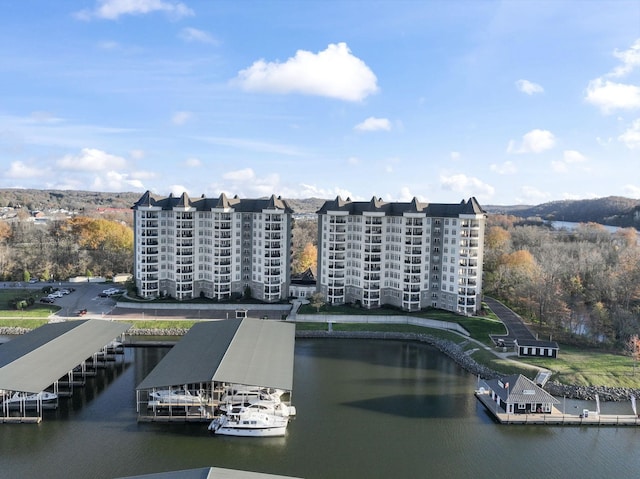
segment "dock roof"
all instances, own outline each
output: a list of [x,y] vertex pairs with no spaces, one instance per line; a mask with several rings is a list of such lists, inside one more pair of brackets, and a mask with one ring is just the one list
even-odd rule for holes
[[47,324],[14,339],[0,346],[0,389],[32,393],[39,393],[45,389],[130,328],[131,324],[94,319]]
[[281,478],[296,479],[289,476],[274,475],[268,474],[213,467],[205,468],[193,469],[158,473],[148,474],[137,476],[129,476],[119,479],[277,479]]
[[295,325],[283,322],[245,318],[214,321],[197,322],[189,331],[167,354],[151,373],[137,386],[138,390],[214,381],[276,388],[291,390],[293,381],[293,364],[295,340]]

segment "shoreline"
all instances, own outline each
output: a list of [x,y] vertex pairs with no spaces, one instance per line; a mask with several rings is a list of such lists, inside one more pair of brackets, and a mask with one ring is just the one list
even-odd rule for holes
[[[483,379],[493,379],[505,376],[506,375],[478,363],[455,343],[451,341],[420,333],[384,332],[344,331],[296,331],[296,338],[323,339],[367,339],[413,341],[427,344],[434,347],[451,359],[464,370]],[[640,389],[610,387],[604,386],[585,386],[561,384],[555,381],[549,381],[543,388],[551,395],[570,399],[587,400],[595,400],[597,394],[602,401],[622,402],[630,400],[631,396],[640,397]],[[139,337],[150,336],[181,336],[187,333],[188,328],[172,328],[170,329],[135,329],[125,334],[129,336]],[[0,328],[0,335],[20,335],[32,330],[25,328]]]

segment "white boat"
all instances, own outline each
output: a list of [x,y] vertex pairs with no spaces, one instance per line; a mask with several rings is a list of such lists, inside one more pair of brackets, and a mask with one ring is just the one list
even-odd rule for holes
[[255,411],[282,417],[296,416],[296,411],[295,407],[279,401],[256,400],[252,402],[228,403],[220,405],[219,409],[225,413],[240,413],[243,407],[245,411]]
[[18,392],[14,393],[9,399],[5,399],[4,403],[8,406],[18,406],[22,405],[25,407],[36,407],[37,403],[46,404],[57,402],[58,395],[54,393],[44,391],[36,394],[29,394],[25,395]]
[[247,411],[246,408],[240,408],[239,412],[230,412],[229,414],[220,416],[214,419],[208,427],[209,432],[219,435],[250,437],[276,437],[285,435],[288,422],[288,418],[256,411]]
[[154,407],[174,405],[201,405],[203,401],[201,394],[192,394],[189,390],[179,388],[177,389],[164,389],[153,391],[149,394],[150,400],[148,404],[149,407]]
[[220,399],[220,403],[239,403],[244,402],[267,401],[280,402],[281,397],[286,391],[279,389],[262,387],[230,385],[226,388]]

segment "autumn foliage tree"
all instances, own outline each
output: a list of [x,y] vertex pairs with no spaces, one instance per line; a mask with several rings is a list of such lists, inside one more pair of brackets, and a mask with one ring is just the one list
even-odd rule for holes
[[317,248],[311,243],[307,243],[302,250],[297,253],[294,258],[293,265],[293,273],[301,273],[309,269],[311,269],[315,276],[317,269]]
[[626,338],[640,333],[640,247],[638,233],[632,229],[622,229],[614,233],[598,224],[588,223],[571,230],[555,230],[549,226],[539,226],[511,224],[501,216],[495,221],[489,216],[485,238],[483,292],[505,301],[522,315],[557,337],[561,336],[565,340],[624,349]]

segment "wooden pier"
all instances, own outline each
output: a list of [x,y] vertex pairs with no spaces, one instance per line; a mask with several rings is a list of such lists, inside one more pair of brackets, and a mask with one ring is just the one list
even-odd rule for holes
[[588,416],[573,414],[566,414],[553,407],[551,413],[508,414],[502,409],[497,407],[497,405],[486,392],[476,392],[474,396],[484,405],[486,409],[499,424],[542,425],[594,426],[640,426],[640,418],[634,415],[616,415],[598,414],[591,411]]

